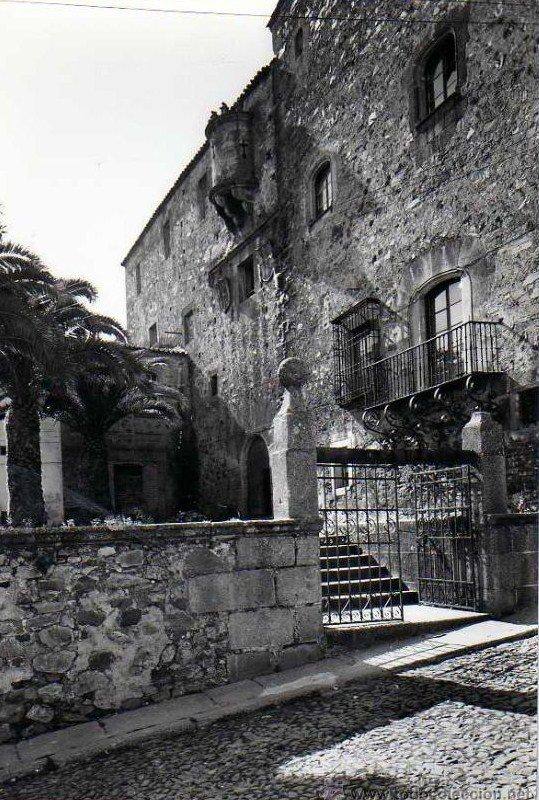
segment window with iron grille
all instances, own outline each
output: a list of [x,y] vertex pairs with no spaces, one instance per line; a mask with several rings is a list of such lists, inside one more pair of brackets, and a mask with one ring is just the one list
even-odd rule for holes
[[380,378],[378,372],[371,366],[382,358],[381,333],[380,319],[382,306],[376,299],[369,299],[354,306],[333,321],[334,341],[334,389],[337,402],[341,405],[347,405],[354,401],[367,405],[370,397],[373,393]]
[[155,347],[158,341],[157,330],[157,324],[155,323],[150,326],[148,333],[149,337],[149,347]]
[[331,209],[333,202],[333,188],[331,166],[330,162],[325,162],[316,172],[314,178],[314,205],[315,219],[321,216]]
[[451,33],[437,43],[425,63],[424,77],[425,93],[425,108],[426,114],[431,114],[457,90],[457,65],[455,36]]
[[252,296],[255,292],[255,267],[253,257],[251,256],[238,266],[240,302]]

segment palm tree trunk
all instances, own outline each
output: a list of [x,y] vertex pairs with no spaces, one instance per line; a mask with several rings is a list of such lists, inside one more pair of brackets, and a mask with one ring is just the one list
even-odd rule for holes
[[42,472],[40,442],[40,420],[38,404],[32,392],[28,391],[25,396],[13,399],[8,413],[6,425],[7,445],[7,466],[9,501],[9,513],[13,525],[31,524],[40,526],[46,523],[45,507],[42,486]]
[[106,439],[98,434],[85,440],[86,451],[84,460],[86,467],[90,499],[106,511],[110,510],[111,504],[108,467],[108,456]]

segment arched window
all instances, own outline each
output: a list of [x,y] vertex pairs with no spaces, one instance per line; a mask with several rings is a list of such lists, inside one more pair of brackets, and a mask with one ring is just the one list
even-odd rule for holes
[[448,280],[434,287],[425,297],[426,330],[428,338],[436,336],[463,322],[463,307],[460,277]]
[[314,179],[314,210],[316,219],[321,216],[331,209],[333,201],[333,189],[331,167],[330,162],[326,162],[316,171]]
[[294,43],[294,51],[295,59],[299,60],[302,58],[304,50],[304,32],[302,28],[298,28],[295,36]]
[[272,518],[273,514],[271,474],[268,450],[266,445],[261,436],[255,436],[250,444],[246,461],[247,489],[247,516],[251,519],[260,518],[265,519]]
[[453,33],[447,35],[437,43],[425,62],[424,71],[425,99],[425,110],[427,115],[432,113],[456,91],[458,83],[457,72],[456,45]]

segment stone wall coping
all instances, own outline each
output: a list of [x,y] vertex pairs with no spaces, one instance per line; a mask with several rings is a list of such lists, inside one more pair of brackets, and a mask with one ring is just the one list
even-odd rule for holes
[[525,513],[515,513],[493,514],[489,515],[488,518],[489,523],[495,526],[512,525],[528,525],[532,524],[537,525],[539,522],[539,512],[527,512]]
[[215,522],[210,521],[111,527],[105,525],[40,528],[30,529],[25,528],[9,529],[0,534],[0,551],[4,545],[16,546],[39,545],[64,545],[85,543],[99,545],[112,542],[133,542],[140,543],[163,542],[183,540],[188,541],[220,538],[224,539],[251,536],[288,536],[296,534],[314,535],[322,528],[322,521],[319,517],[305,520],[290,519],[268,520],[230,520]]

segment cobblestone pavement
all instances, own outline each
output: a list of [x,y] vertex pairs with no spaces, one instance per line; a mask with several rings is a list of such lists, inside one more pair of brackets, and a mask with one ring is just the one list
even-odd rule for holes
[[523,800],[534,796],[536,639],[527,639],[364,683],[352,684],[330,695],[297,700],[283,706],[216,723],[209,728],[163,741],[155,741],[102,757],[92,763],[73,766],[0,789],[1,800],[131,800],[288,800],[355,800],[359,798],[481,800]]

